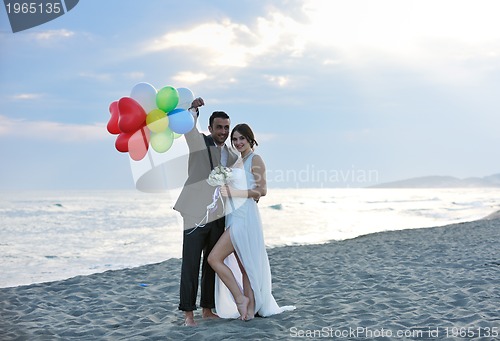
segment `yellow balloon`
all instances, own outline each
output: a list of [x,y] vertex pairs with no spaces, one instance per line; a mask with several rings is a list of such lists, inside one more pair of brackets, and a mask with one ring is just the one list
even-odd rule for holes
[[155,133],[159,133],[165,131],[169,125],[169,121],[168,117],[165,112],[160,109],[154,109],[148,113],[146,117],[146,123],[148,127],[151,131]]

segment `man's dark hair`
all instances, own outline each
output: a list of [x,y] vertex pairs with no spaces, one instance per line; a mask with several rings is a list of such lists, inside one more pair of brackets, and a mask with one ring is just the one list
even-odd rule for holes
[[214,119],[217,118],[229,119],[229,116],[223,111],[214,111],[210,117],[209,120],[209,126],[212,127]]

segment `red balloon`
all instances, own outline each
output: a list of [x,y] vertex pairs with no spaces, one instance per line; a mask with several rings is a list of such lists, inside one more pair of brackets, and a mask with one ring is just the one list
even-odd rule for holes
[[132,134],[128,141],[128,150],[131,158],[136,161],[142,160],[148,152],[150,136],[149,130],[144,127]]
[[115,101],[110,104],[109,109],[111,116],[108,122],[107,127],[108,132],[112,134],[120,134],[121,132],[118,126],[119,113],[118,106],[118,101]]
[[133,134],[127,133],[122,133],[118,135],[116,140],[115,143],[115,148],[120,152],[124,152],[124,153],[129,151],[129,140],[132,135]]
[[118,122],[118,126],[121,132],[126,133],[133,133],[139,129],[144,125],[146,118],[146,114],[144,110],[140,104],[132,98],[128,97],[124,97],[118,100],[118,104],[119,115]]

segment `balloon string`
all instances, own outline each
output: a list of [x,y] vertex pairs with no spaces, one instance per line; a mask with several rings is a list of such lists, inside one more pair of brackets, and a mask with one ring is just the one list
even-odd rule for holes
[[144,145],[148,150],[148,143],[149,143],[147,139],[146,134],[144,130],[144,126],[142,129],[141,127],[141,132],[144,144]]
[[153,168],[155,167],[152,155],[151,154],[150,150],[148,147],[148,142],[146,134],[143,127],[142,129],[141,127],[141,132],[145,148],[146,148],[148,156],[150,162],[150,166]]
[[[195,227],[186,235],[189,235],[194,232],[197,228],[203,228],[208,222],[209,217],[211,213],[214,213],[217,209],[218,207],[217,202],[220,198],[222,206],[222,210],[224,213],[225,209],[224,200],[222,200],[220,193],[220,186],[219,186],[214,190],[214,194],[212,196],[212,203],[211,203],[207,206],[205,215],[203,219],[197,224],[195,224]],[[230,197],[230,202],[234,212],[234,206],[231,198]]]
[[[154,168],[155,167],[152,155],[149,149],[148,150],[147,152],[150,163],[151,168]],[[164,172],[161,173],[164,174]]]

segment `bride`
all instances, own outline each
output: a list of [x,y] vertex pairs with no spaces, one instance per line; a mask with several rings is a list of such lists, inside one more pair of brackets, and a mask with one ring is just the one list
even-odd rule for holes
[[279,307],[272,294],[271,272],[268,258],[264,242],[262,226],[257,204],[260,197],[266,195],[267,191],[265,172],[265,165],[261,157],[253,153],[253,148],[257,143],[250,127],[246,124],[239,124],[234,127],[231,133],[231,143],[240,152],[241,157],[232,168],[232,179],[229,187],[225,186],[221,187],[221,194],[229,199],[225,207],[231,210],[226,219],[226,230],[212,250],[207,261],[217,274],[215,290],[216,310],[219,316],[225,318],[239,318],[243,320],[251,320],[257,315],[264,317],[296,308],[291,306]]

